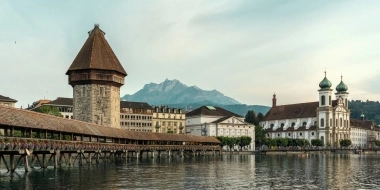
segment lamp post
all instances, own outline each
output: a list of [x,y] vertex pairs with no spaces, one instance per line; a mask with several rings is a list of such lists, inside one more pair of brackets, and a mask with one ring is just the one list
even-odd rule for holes
[[205,125],[203,129],[202,127],[202,123],[201,126],[201,136],[207,136],[207,128],[206,127],[207,123],[205,121],[204,125]]
[[155,125],[156,130],[156,133],[160,132],[159,131],[160,126],[158,122],[156,122],[156,127]]
[[182,122],[181,122],[179,127],[180,133],[181,134],[182,134],[182,130],[185,128],[182,126]]

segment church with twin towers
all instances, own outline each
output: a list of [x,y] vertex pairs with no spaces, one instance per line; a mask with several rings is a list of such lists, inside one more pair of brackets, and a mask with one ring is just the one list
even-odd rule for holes
[[360,120],[350,118],[349,99],[348,87],[343,81],[342,76],[340,83],[336,86],[335,91],[331,88],[333,84],[327,79],[326,72],[323,80],[319,83],[318,96],[318,101],[312,102],[291,104],[287,105],[277,105],[277,101],[276,94],[273,95],[271,108],[260,123],[263,128],[266,129],[268,138],[299,138],[308,140],[309,142],[314,139],[319,139],[327,146],[335,146],[339,145],[339,141],[345,139],[350,139],[353,146],[367,147],[374,146],[374,141],[380,138],[378,126],[377,128],[373,121],[366,121],[363,114]]

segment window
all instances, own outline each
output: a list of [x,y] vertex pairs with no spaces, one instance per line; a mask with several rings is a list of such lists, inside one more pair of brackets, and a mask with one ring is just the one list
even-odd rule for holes
[[307,124],[306,122],[303,122],[302,125],[303,126],[305,127]]
[[270,127],[273,128],[274,126],[274,124],[271,124]]
[[332,119],[330,119],[329,127],[330,126],[332,126]]
[[291,133],[288,133],[289,138],[291,135]]
[[332,105],[332,99],[330,94],[329,99],[329,105]]
[[295,127],[295,123],[293,122],[291,125],[291,127]]
[[323,96],[325,95],[321,96],[321,105],[325,105],[325,96]]
[[321,121],[320,126],[323,127],[324,127],[324,118],[321,118]]
[[280,137],[280,133],[278,133],[277,136]]
[[340,127],[342,127],[342,118],[340,118]]
[[311,135],[314,136],[314,132],[312,132]]
[[281,127],[284,127],[284,123],[281,123]]
[[299,136],[302,136],[302,132],[301,133],[300,131]]

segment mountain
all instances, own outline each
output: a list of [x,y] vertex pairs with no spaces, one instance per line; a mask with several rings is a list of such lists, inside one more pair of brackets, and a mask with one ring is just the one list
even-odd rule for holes
[[129,101],[133,101],[146,102],[152,105],[157,105],[180,104],[187,104],[196,103],[209,104],[228,105],[241,104],[233,98],[228,97],[216,90],[206,91],[208,90],[203,90],[195,86],[188,86],[175,79],[171,80],[166,79],[165,81],[159,84],[153,83],[146,84],[141,90],[132,95],[126,95],[121,98],[124,100]]

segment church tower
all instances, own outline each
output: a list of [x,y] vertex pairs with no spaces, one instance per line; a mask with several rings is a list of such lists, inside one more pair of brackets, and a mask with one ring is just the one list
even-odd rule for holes
[[327,79],[326,74],[326,70],[324,79],[319,83],[320,90],[319,88],[318,92],[319,90],[319,106],[317,109],[317,118],[318,122],[317,130],[318,128],[319,137],[324,143],[329,142],[329,138],[328,140],[329,134],[329,130],[331,126],[332,114],[333,109],[332,106],[332,94],[333,90],[331,89],[332,83]]
[[343,103],[344,107],[348,108],[348,95],[349,93],[347,92],[348,88],[346,84],[343,82],[342,77],[341,75],[341,82],[336,86],[336,90],[337,92],[335,93],[337,101],[338,100],[340,96],[343,100]]
[[124,79],[127,74],[106,40],[104,36],[105,34],[99,27],[99,25],[95,25],[94,29],[88,32],[89,36],[81,49],[66,73],[68,76],[68,82],[73,88],[73,111],[74,119],[117,128],[120,128],[120,88],[124,83]]

